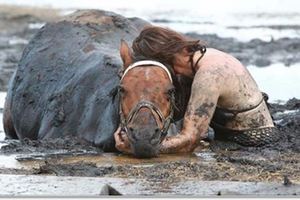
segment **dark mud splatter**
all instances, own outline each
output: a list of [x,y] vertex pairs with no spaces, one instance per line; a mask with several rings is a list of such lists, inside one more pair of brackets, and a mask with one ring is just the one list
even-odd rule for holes
[[211,102],[210,104],[206,103],[205,103],[198,108],[196,109],[195,114],[200,117],[207,116],[209,116],[209,111],[214,105],[215,104]]
[[50,174],[60,176],[78,176],[95,177],[99,177],[111,174],[117,170],[117,168],[112,166],[102,167],[97,167],[96,164],[92,163],[87,163],[81,162],[73,164],[64,164],[52,163],[44,162],[46,163],[38,168],[38,169],[34,170],[33,174]]

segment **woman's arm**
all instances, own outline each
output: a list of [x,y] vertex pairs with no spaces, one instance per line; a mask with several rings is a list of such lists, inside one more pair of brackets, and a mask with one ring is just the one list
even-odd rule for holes
[[162,153],[192,152],[196,148],[199,143],[201,139],[205,138],[209,125],[217,104],[220,92],[219,88],[220,84],[219,82],[221,78],[219,73],[216,73],[216,71],[203,71],[203,69],[198,71],[195,77],[192,85],[191,94],[188,106],[185,114],[182,131],[176,136],[167,137],[162,143],[160,151]]

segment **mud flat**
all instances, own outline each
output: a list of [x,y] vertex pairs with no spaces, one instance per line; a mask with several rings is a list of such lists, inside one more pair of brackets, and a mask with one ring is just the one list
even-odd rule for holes
[[[71,152],[55,151],[49,151],[53,153],[10,154],[0,155],[1,162],[0,186],[3,188],[0,193],[0,196],[16,196],[20,197],[33,196],[82,196],[87,197],[103,195],[103,188],[108,184],[123,195],[147,195],[166,196],[175,195],[220,196],[246,195],[253,196],[298,196],[300,193],[300,184],[291,180],[286,176],[281,177],[277,180],[268,180],[256,181],[252,174],[238,174],[230,181],[223,180],[219,177],[209,178],[210,173],[224,174],[226,171],[221,172],[221,170],[227,170],[228,176],[233,174],[234,168],[228,168],[225,163],[215,160],[215,153],[209,152],[199,152],[193,155],[163,155],[157,158],[149,159],[137,159],[123,155],[104,153],[100,153],[92,155],[92,152],[85,152],[82,156]],[[241,165],[251,169],[253,164]],[[220,166],[216,171],[216,165]],[[261,158],[258,162],[263,162]],[[68,195],[64,192],[68,190]],[[262,171],[259,173],[268,173]],[[203,176],[208,173],[207,177]]]
[[[287,186],[276,183],[262,183],[248,182],[242,183],[238,182],[216,181],[203,181],[191,180],[179,182],[172,184],[164,184],[162,188],[162,182],[152,182],[153,185],[149,185],[149,181],[141,179],[108,178],[71,177],[41,176],[14,175],[0,175],[1,182],[0,185],[3,188],[0,196],[11,196],[26,197],[31,196],[38,197],[49,196],[72,197],[93,197],[102,195],[101,190],[107,183],[120,193],[127,196],[136,195],[144,195],[169,196],[179,195],[202,196],[231,196],[236,195],[259,196],[263,197],[270,196],[294,196],[300,193],[300,189],[298,185],[293,185]],[[69,194],[65,194],[67,190]]]

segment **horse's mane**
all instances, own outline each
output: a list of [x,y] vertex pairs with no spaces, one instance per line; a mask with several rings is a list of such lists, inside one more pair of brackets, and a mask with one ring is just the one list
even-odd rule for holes
[[[175,121],[180,119],[184,117],[184,116],[190,95],[192,82],[192,79],[181,75],[176,75],[173,69],[169,64],[163,63],[166,66],[171,75],[173,80],[173,84],[175,88],[175,105],[177,109],[175,109],[174,118]],[[144,56],[135,56],[137,55],[133,56],[133,62],[135,62],[145,60],[155,60]]]

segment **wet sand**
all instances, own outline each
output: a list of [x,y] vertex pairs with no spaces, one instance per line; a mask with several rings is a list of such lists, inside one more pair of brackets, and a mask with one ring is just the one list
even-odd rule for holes
[[294,197],[299,194],[300,188],[296,185],[286,186],[282,184],[274,183],[263,183],[247,182],[243,183],[239,182],[213,181],[198,181],[192,180],[184,181],[180,181],[173,184],[163,184],[160,182],[156,182],[149,186],[149,181],[142,179],[107,178],[74,177],[37,176],[11,175],[0,175],[0,179],[4,181],[0,183],[2,189],[1,196],[6,196],[33,197],[57,196],[64,197],[99,197],[102,193],[104,185],[113,185],[113,188],[123,195],[128,196],[137,196],[133,194],[139,194],[144,196],[148,196],[154,194],[158,197],[178,197],[178,195],[184,197],[188,194],[190,197],[197,196],[207,197],[216,196],[230,197],[238,195],[243,195],[249,197],[254,196],[253,193],[257,197],[274,197],[272,196]]

